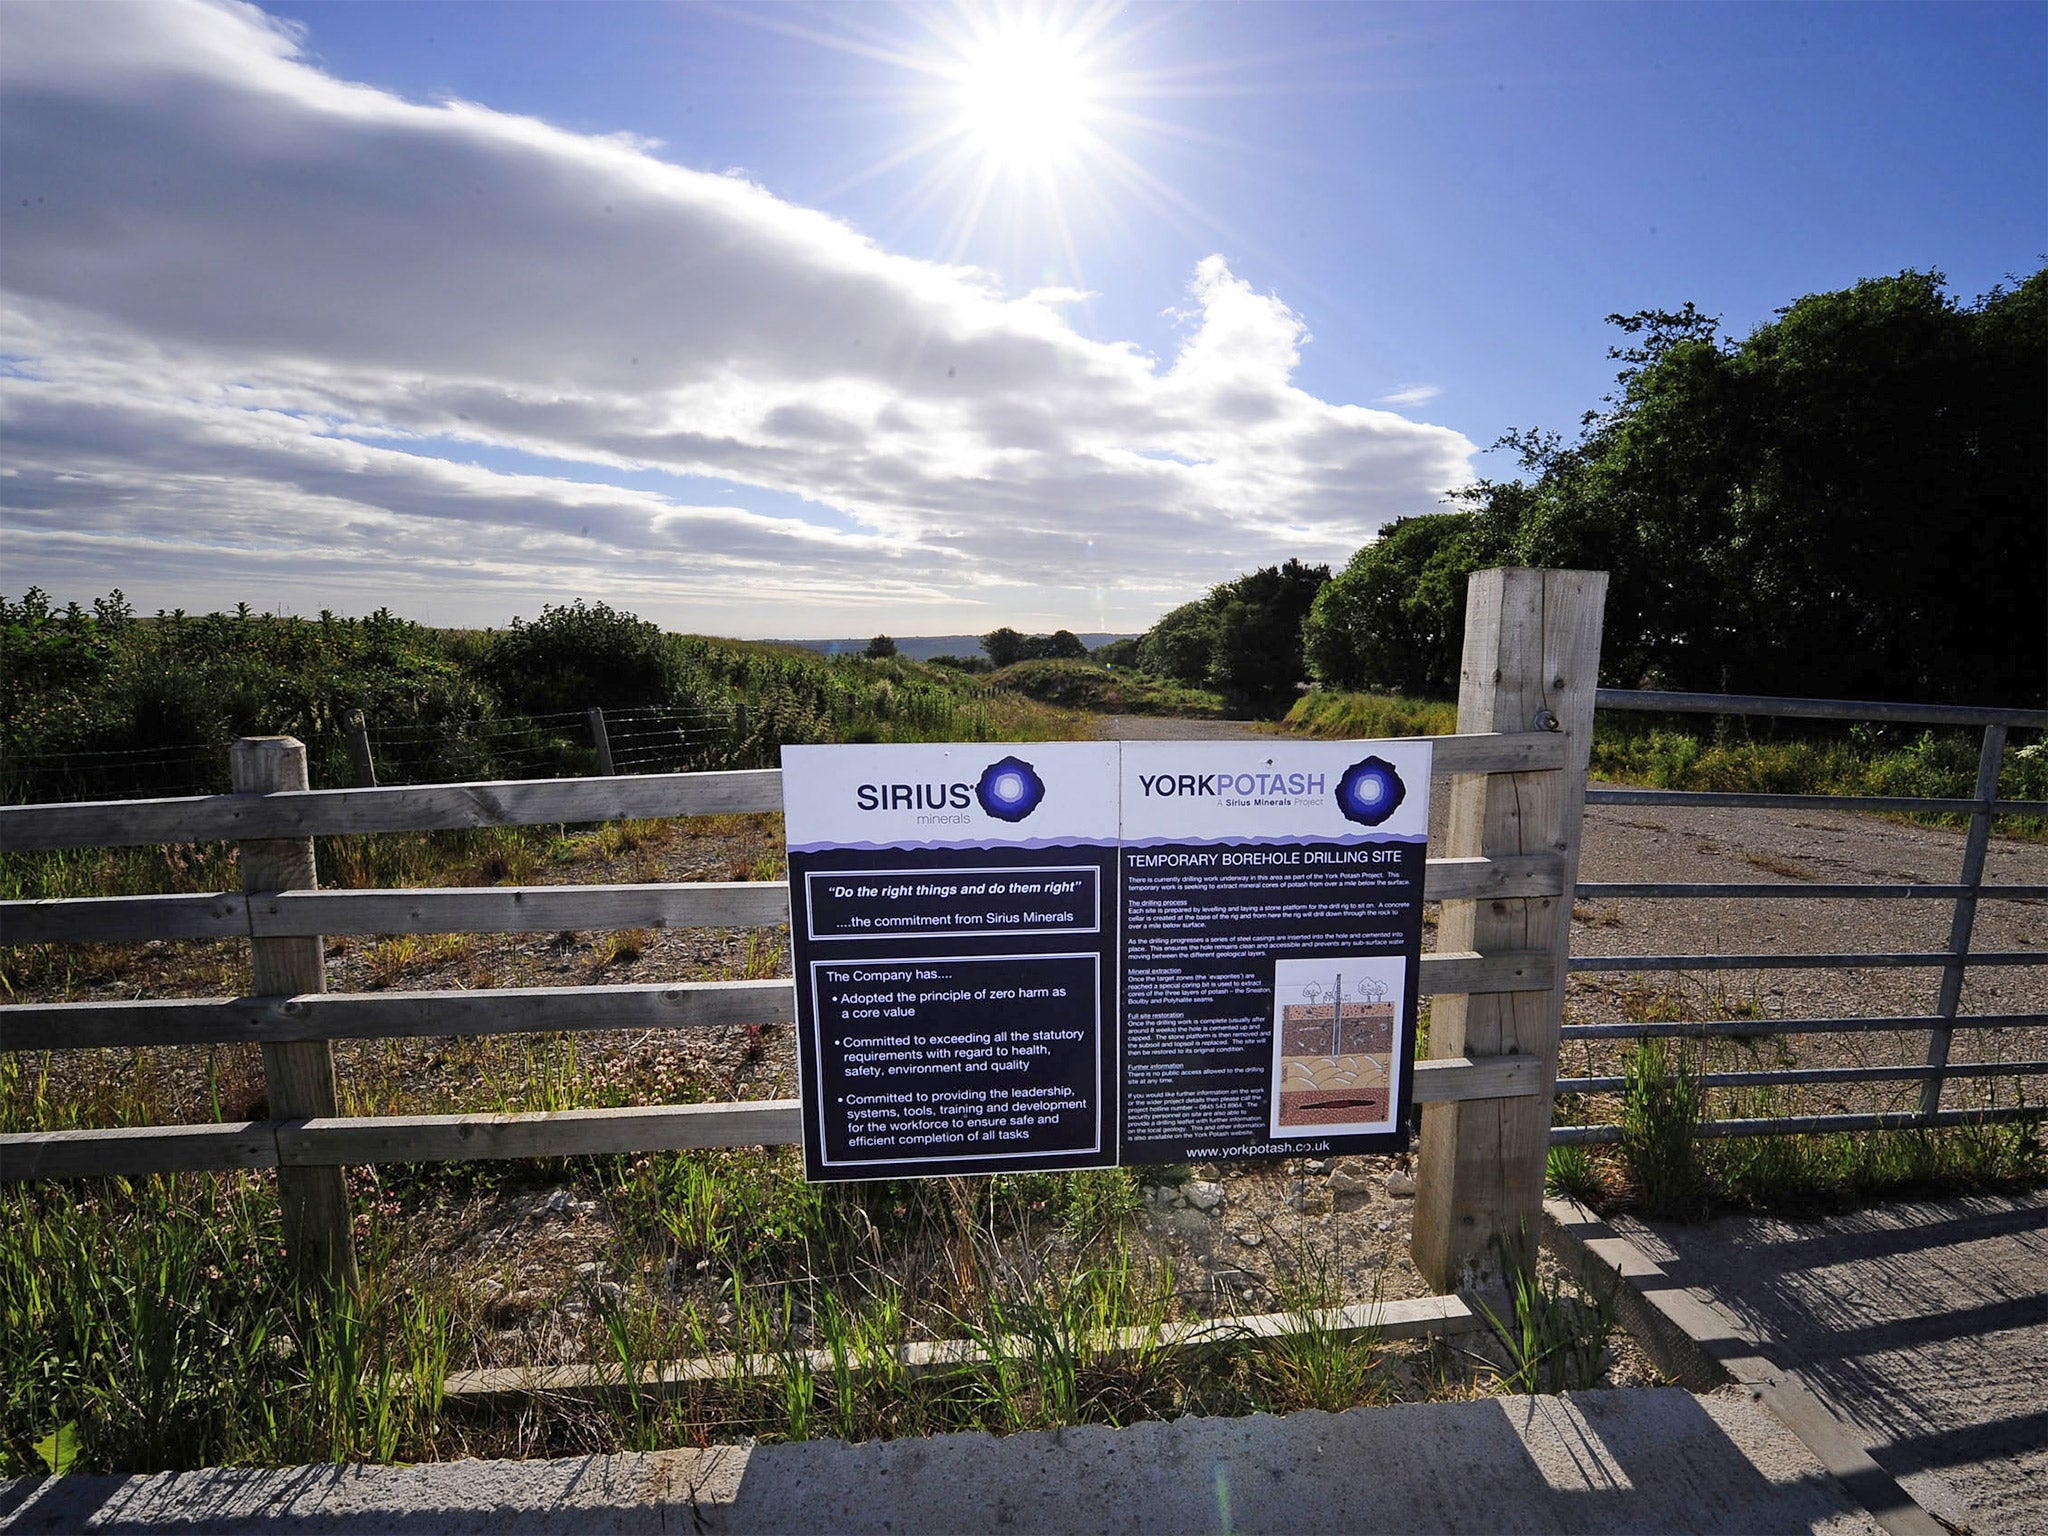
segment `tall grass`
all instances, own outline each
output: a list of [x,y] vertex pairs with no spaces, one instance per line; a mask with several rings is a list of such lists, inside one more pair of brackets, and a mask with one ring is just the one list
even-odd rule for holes
[[15,1185],[0,1191],[0,1308],[8,1343],[0,1353],[0,1471],[15,1475],[55,1469],[62,1450],[72,1471],[394,1459],[431,1453],[442,1413],[441,1386],[451,1348],[449,1311],[431,1296],[391,1296],[374,1283],[357,1295],[317,1302],[297,1292],[283,1255],[273,1180],[252,1174],[170,1176],[89,1186]]
[[[1655,716],[1606,714],[1596,717],[1589,772],[1598,779],[1659,788],[1721,792],[1804,793],[1964,799],[1974,794],[1981,737],[1976,731],[1932,731],[1864,724],[1833,733],[1809,723],[1726,720],[1677,725]],[[1285,718],[1290,729],[1321,738],[1433,735],[1456,732],[1456,704],[1388,695],[1314,691],[1303,696]],[[2048,800],[2048,743],[2018,739],[2008,742],[2000,773],[2000,794],[2007,799]],[[2048,819],[2008,817],[1997,823],[2001,833],[2048,834]]]
[[1624,1063],[1619,1150],[1637,1202],[1652,1213],[1693,1214],[1705,1191],[1696,1150],[1696,1134],[1704,1099],[1683,1046],[1658,1037],[1641,1039]]
[[1458,729],[1456,704],[1379,694],[1315,691],[1303,695],[1286,715],[1283,723],[1290,729],[1318,738],[1337,739],[1452,734]]
[[[1556,1146],[1548,1152],[1546,1188],[1603,1207],[1624,1205],[1685,1220],[1728,1208],[1763,1208],[1793,1212],[1834,1209],[1875,1198],[1922,1194],[1986,1193],[2037,1187],[2048,1175],[2048,1126],[2038,1121],[1967,1123],[1944,1127],[1702,1138],[1697,1127],[1710,1114],[1709,1093],[1697,1084],[1697,1063],[1678,1042],[1652,1038],[1639,1041],[1623,1059],[1619,1141],[1606,1146]],[[1712,1118],[1768,1120],[1805,1111],[1785,1086],[1713,1089]],[[1560,1101],[1560,1120],[1576,1120],[1580,1105]],[[2014,1080],[2018,1102],[2025,1104],[2023,1080]]]

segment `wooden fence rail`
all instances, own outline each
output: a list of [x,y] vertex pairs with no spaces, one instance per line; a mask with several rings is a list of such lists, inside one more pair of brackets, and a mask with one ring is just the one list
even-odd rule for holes
[[[788,890],[782,882],[703,882],[699,883],[214,893],[0,902],[0,944],[131,942],[162,938],[238,938],[435,933],[517,933],[672,927],[771,928],[788,922]],[[1432,900],[1554,896],[1563,892],[1563,863],[1554,853],[1494,858],[1431,859],[1426,865],[1425,896]]]
[[[27,1133],[0,1137],[0,1158],[9,1179],[148,1174],[158,1172],[607,1155],[726,1147],[787,1145],[801,1142],[800,1103],[792,1099],[692,1105],[668,1105],[545,1112],[382,1117],[332,1117],[219,1124]],[[1416,1062],[1414,1093],[1416,1103],[1435,1104],[1532,1095],[1539,1088],[1542,1060],[1531,1055]]]
[[[472,990],[28,1004],[0,1007],[0,1051],[284,1041],[494,1035],[539,1032],[708,1028],[790,1022],[795,1018],[793,983],[789,979]],[[1423,955],[1419,986],[1423,995],[1549,990],[1554,972],[1554,958],[1543,952],[1507,951],[1498,954],[1436,953]]]
[[[248,1123],[57,1131],[0,1136],[0,1178],[52,1178],[262,1168],[301,1179],[359,1163],[558,1157],[791,1143],[801,1138],[793,1101],[524,1113],[355,1118],[313,1113]],[[310,992],[214,998],[13,1005],[0,1009],[0,1051],[260,1042],[267,1051],[329,1051],[334,1040],[601,1030],[712,1029],[794,1021],[793,982],[783,980],[353,994]],[[0,945],[235,938],[264,946],[315,944],[329,935],[545,932],[643,928],[770,929],[788,922],[788,889],[780,881],[667,884],[356,890],[286,889],[0,903]],[[235,839],[246,849],[304,846],[317,837],[781,811],[782,777],[777,769],[381,788],[357,765],[363,787],[0,808],[0,846],[19,851]],[[1425,896],[1441,902],[1564,902],[1572,874],[1566,848],[1476,848],[1426,863]],[[1559,949],[1494,943],[1425,955],[1418,980],[1424,996],[1556,991],[1564,957]],[[1415,1102],[1433,1105],[1543,1096],[1551,1064],[1543,1054],[1507,1048],[1416,1063]],[[1436,738],[1435,769],[1441,775],[1558,778],[1569,758],[1560,736],[1532,719],[1528,728]],[[330,1279],[338,1232],[297,1241]]]

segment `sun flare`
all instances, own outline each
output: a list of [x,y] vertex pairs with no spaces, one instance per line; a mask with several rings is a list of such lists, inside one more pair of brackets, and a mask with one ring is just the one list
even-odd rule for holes
[[956,128],[988,166],[1002,172],[1051,173],[1072,160],[1092,138],[1101,95],[1079,34],[1038,22],[1017,19],[972,37],[952,73]]
[[911,170],[884,220],[919,220],[936,211],[943,220],[945,259],[964,260],[971,248],[1007,247],[1045,290],[1086,288],[1076,233],[1129,239],[1135,220],[1154,218],[1243,241],[1140,161],[1146,142],[1202,143],[1229,150],[1232,144],[1190,128],[1159,110],[1167,103],[1227,88],[1236,61],[1158,63],[1158,34],[1171,11],[1134,19],[1123,0],[928,0],[905,11],[915,24],[901,32],[869,22],[872,11],[841,6],[824,26],[793,26],[762,7],[745,13],[764,25],[901,70],[906,84],[892,93],[910,130],[896,145],[828,190],[824,201],[880,177]]

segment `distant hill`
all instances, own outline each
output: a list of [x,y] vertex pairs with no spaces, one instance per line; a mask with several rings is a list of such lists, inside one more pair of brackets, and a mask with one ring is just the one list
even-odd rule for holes
[[[925,660],[938,655],[977,657],[983,655],[979,635],[944,635],[915,637],[893,636],[900,654],[914,660]],[[797,646],[830,655],[863,653],[869,642],[869,636],[860,638],[779,640],[771,643]],[[1136,638],[1136,634],[1093,632],[1078,632],[1078,637],[1091,650],[1115,639]]]

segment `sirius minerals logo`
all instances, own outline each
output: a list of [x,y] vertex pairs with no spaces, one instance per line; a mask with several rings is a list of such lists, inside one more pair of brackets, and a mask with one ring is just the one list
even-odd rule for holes
[[1034,812],[1042,802],[1046,793],[1044,783],[1032,765],[1014,756],[1006,756],[984,769],[975,788],[975,795],[982,809],[992,817],[1010,823],[1020,822]]
[[1405,799],[1406,788],[1394,766],[1375,754],[1347,768],[1339,780],[1335,793],[1337,805],[1346,819],[1368,826],[1378,826],[1391,817]]

